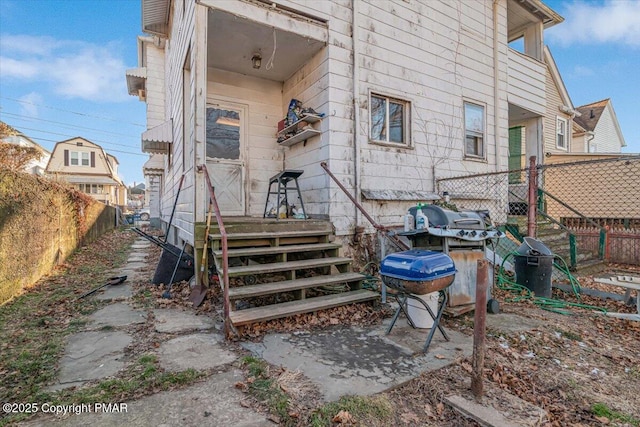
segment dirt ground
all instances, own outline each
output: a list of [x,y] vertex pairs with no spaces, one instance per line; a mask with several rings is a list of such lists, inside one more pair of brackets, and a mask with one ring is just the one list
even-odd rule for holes
[[[563,314],[544,310],[530,299],[513,302],[514,293],[494,288],[492,296],[500,301],[501,312],[521,316],[533,326],[526,331],[503,330],[487,328],[483,404],[504,410],[506,414],[519,409],[505,399],[506,392],[543,409],[547,414],[536,422],[541,426],[588,426],[593,425],[640,426],[640,323],[608,317],[596,310],[571,307]],[[470,397],[471,360],[466,359],[448,367],[426,374],[382,395],[393,407],[394,425],[420,426],[477,426],[475,422],[464,418],[445,404],[444,397],[456,394]],[[241,330],[240,340],[259,340],[265,333],[277,331],[282,332],[313,328],[337,327],[341,324],[376,324],[393,312],[388,305],[374,309],[367,305],[356,305],[262,323]],[[586,296],[577,297],[555,289],[553,297],[566,301],[603,308],[613,312],[635,313],[635,307],[621,302]],[[459,317],[443,317],[444,327],[473,336],[473,312]],[[222,306],[219,293],[212,291],[205,303],[197,311],[211,313],[221,321]],[[184,283],[174,288],[174,300],[164,300],[161,304],[190,306],[188,285]],[[594,283],[591,277],[578,277],[581,287],[622,294],[620,289]],[[316,393],[310,391],[307,399],[298,393],[293,400],[299,408],[311,410],[318,402]],[[333,425],[374,425],[376,420],[359,420],[348,417],[344,421],[337,417]],[[610,271],[640,275],[640,266],[610,266]],[[305,379],[297,378],[299,385]],[[311,389],[299,386],[299,390]]]
[[[640,323],[608,317],[597,311],[583,308],[570,308],[567,315],[546,311],[529,299],[513,302],[514,294],[494,287],[493,297],[500,301],[502,313],[521,316],[520,323],[531,324],[526,330],[506,327],[487,328],[483,402],[510,413],[519,411],[504,396],[513,395],[543,409],[546,415],[537,421],[539,426],[589,426],[593,425],[640,426]],[[375,418],[343,416],[335,418],[334,425],[347,426],[474,426],[478,425],[455,412],[444,402],[447,396],[457,394],[470,397],[471,360],[465,359],[445,368],[425,374],[377,397],[385,401],[391,409],[391,422],[379,423]],[[394,311],[388,306],[373,307],[365,304],[345,307],[257,324],[242,330],[242,335],[227,344],[238,350],[239,341],[257,341],[268,332],[340,327],[347,324],[367,325],[379,323]],[[219,290],[213,287],[202,305],[195,310],[188,298],[190,293],[189,283],[183,282],[172,286],[172,299],[161,298],[165,288],[149,283],[160,255],[160,248],[151,246],[149,259],[149,281],[134,282],[133,299],[140,308],[180,307],[213,317],[222,329],[222,302]],[[317,410],[320,403],[317,393],[300,374],[273,367],[271,371],[279,382],[289,380],[289,384],[281,388],[288,390],[292,407],[298,412],[299,426],[309,425],[309,415]],[[610,311],[632,313],[635,309],[620,301],[604,300],[587,296],[577,297],[554,290],[554,296],[568,301],[605,308]],[[150,330],[140,327],[128,355],[132,360],[160,344],[159,338]],[[462,316],[442,318],[444,327],[472,336],[473,332],[473,312]],[[591,277],[581,277],[581,286],[622,294],[621,290],[593,283]],[[610,266],[611,270],[640,276],[640,267]],[[268,409],[247,394],[246,404],[264,412]],[[82,249],[89,261],[96,259],[90,251],[102,249],[97,245]],[[141,390],[132,400],[155,391]]]

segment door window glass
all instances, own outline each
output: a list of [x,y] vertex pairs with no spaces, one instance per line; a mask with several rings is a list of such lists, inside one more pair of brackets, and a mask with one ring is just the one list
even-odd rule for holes
[[210,107],[208,107],[206,114],[206,154],[207,158],[227,159],[236,160],[240,159],[240,117],[238,112]]

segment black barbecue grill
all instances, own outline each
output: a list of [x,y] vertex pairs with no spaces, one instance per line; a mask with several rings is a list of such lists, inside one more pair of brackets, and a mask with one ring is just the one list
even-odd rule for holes
[[[485,258],[486,242],[505,236],[502,232],[493,227],[487,211],[468,211],[456,212],[434,205],[423,205],[422,210],[429,222],[424,229],[398,233],[410,239],[412,248],[438,251],[449,255],[455,264],[457,271],[457,279],[447,288],[448,304],[452,314],[461,314],[473,309],[475,302],[475,292],[477,261]],[[490,311],[498,311],[497,301],[490,299]],[[415,213],[416,209],[411,207],[410,212]]]

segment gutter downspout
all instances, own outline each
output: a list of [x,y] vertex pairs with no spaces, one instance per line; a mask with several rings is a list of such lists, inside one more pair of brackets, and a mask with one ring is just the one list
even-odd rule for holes
[[[353,106],[354,122],[353,135],[354,157],[354,197],[360,204],[361,200],[361,186],[360,182],[361,166],[360,156],[359,135],[360,120],[359,119],[359,76],[360,72],[359,63],[359,35],[358,31],[359,21],[359,11],[357,6],[360,0],[352,0],[352,19],[353,61]],[[355,221],[354,228],[359,226],[361,221],[359,209],[354,205],[354,217]]]
[[595,137],[595,133],[592,131],[588,131],[587,134],[589,137],[587,140],[586,145],[587,145],[586,149],[587,153],[591,153],[591,142]]
[[499,132],[500,130],[498,117],[499,115],[499,87],[498,89],[499,81],[499,62],[498,55],[499,51],[498,36],[498,10],[499,0],[493,0],[493,45],[494,91],[494,137],[496,153],[495,154],[496,158],[495,162],[496,172],[500,170],[500,164],[501,152],[499,140]]

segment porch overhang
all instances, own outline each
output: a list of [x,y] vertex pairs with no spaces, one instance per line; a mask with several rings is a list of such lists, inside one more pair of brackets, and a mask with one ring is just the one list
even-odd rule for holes
[[60,177],[67,182],[73,184],[98,184],[103,185],[118,186],[122,184],[110,177],[106,176],[96,176],[74,175],[68,175]]
[[541,22],[544,28],[549,28],[564,21],[563,17],[539,0],[509,0],[507,9],[508,35],[508,39],[510,42],[519,38],[524,34],[526,28]]
[[137,67],[139,68],[126,69],[126,78],[128,93],[133,96],[138,96],[143,102],[146,98],[146,87],[147,71],[146,67]]
[[143,32],[159,36],[164,38],[168,37],[169,25],[170,0],[142,0],[142,28]]
[[[208,13],[207,67],[277,81],[285,81],[328,44],[328,28],[326,20],[297,12],[290,9],[284,9],[259,2],[240,1],[228,2],[213,0],[198,0],[198,3],[209,8]],[[257,53],[261,59],[261,65],[256,65],[252,59]]]
[[142,134],[142,151],[151,154],[168,154],[173,140],[173,131],[172,120],[169,120],[159,125],[148,130]]
[[143,164],[143,174],[146,176],[160,176],[164,174],[164,162],[162,156],[158,154],[154,154]]

